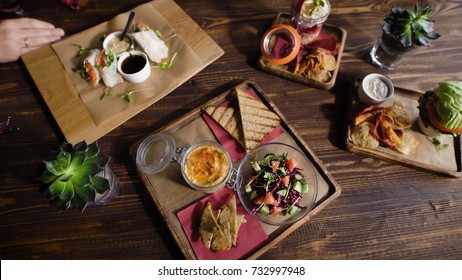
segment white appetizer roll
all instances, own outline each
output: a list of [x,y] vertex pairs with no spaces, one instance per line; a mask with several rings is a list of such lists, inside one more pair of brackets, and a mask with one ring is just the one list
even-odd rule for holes
[[88,56],[87,56],[83,62],[84,73],[82,75],[86,81],[87,80],[92,86],[94,86],[98,85],[99,81],[100,81],[101,77],[100,73],[96,66],[96,62],[98,58],[100,53],[100,49],[94,49],[90,51]]
[[102,50],[98,58],[97,64],[100,68],[101,76],[105,85],[108,87],[112,87],[118,84],[123,82],[123,78],[117,71],[117,59],[115,55],[109,50]]
[[148,56],[150,60],[156,63],[161,63],[164,58],[165,60],[168,56],[169,49],[163,40],[160,39],[155,32],[148,27],[143,24],[143,28],[138,32],[132,34],[136,41],[143,49]]

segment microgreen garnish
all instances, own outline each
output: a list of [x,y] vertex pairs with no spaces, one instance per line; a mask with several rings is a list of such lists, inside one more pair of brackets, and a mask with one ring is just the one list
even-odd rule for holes
[[111,91],[110,93],[110,88],[106,87],[103,92],[102,97],[101,95],[100,100],[102,100],[106,97],[111,96],[115,96],[115,93],[114,95]]
[[178,34],[174,33],[173,34],[163,39],[166,40],[170,39],[176,36]]
[[434,137],[433,139],[432,137],[432,141],[434,145],[435,145],[438,150],[439,150],[449,147],[449,144],[445,143],[443,144],[438,138]]
[[152,87],[141,89],[132,90],[130,91],[118,94],[111,92],[110,88],[106,87],[100,99],[101,100],[102,100],[107,97],[116,97],[116,96],[123,100],[128,101],[126,102],[131,102],[131,99],[132,95],[138,92],[149,90],[155,88],[153,87]]
[[78,56],[80,56],[84,55],[84,53],[88,51],[88,49],[84,47],[79,44],[71,44],[71,45],[76,47],[79,48]]
[[324,7],[324,1],[322,0],[314,0],[313,3],[316,6],[310,11],[309,16],[315,15],[314,14],[319,7]]
[[172,57],[170,61],[168,62],[162,62],[162,63],[158,65],[154,65],[150,67],[152,68],[160,68],[166,70],[171,68],[173,64],[173,62],[177,54],[177,51]]

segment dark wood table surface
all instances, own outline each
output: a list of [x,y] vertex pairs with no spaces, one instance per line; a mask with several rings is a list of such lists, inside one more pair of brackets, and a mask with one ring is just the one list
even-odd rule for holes
[[[351,153],[344,149],[346,109],[349,87],[356,77],[376,72],[388,75],[397,86],[423,92],[443,80],[462,80],[462,2],[458,0],[446,1],[426,1],[433,6],[433,17],[436,21],[435,30],[444,36],[427,48],[423,48],[392,72],[379,69],[370,64],[368,53],[379,33],[384,18],[393,5],[399,4],[412,9],[414,1],[333,1],[328,23],[346,29],[348,34],[336,86],[328,91],[315,89],[262,72],[256,67],[260,55],[259,40],[278,12],[290,12],[290,1],[284,0],[195,0],[176,0],[177,4],[225,50],[224,55],[164,98],[97,141],[102,151],[112,157],[110,165],[120,180],[120,194],[108,206],[90,207],[82,214],[74,209],[59,214],[38,191],[39,185],[35,176],[35,167],[48,156],[50,149],[57,148],[64,138],[22,61],[0,64],[0,120],[11,115],[13,124],[21,130],[0,135],[0,259],[179,259],[183,257],[153,201],[140,180],[128,152],[130,145],[142,137],[197,107],[243,80],[252,79],[265,91],[323,163],[342,189],[341,195],[326,208],[263,255],[262,259],[462,259],[462,181]],[[74,11],[54,0],[27,1],[25,7],[28,16],[46,20],[64,29],[68,35],[75,34],[146,2],[114,0],[81,1],[81,10]]]

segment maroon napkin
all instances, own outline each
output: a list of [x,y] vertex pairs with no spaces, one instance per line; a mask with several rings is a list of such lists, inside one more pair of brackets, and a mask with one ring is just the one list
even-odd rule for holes
[[[309,44],[302,46],[297,56],[297,59],[290,62],[290,64],[295,63],[299,63],[302,58],[307,54],[315,50],[321,50],[325,52],[334,56],[338,54],[339,46],[336,37],[332,35],[321,33],[315,41]],[[275,57],[284,57],[287,49],[291,47],[290,43],[279,36],[272,51],[272,55]]]
[[78,0],[60,0],[60,2],[66,5],[71,8],[71,9],[76,10],[80,9],[80,1]]
[[241,259],[268,241],[268,237],[261,224],[257,219],[248,214],[242,206],[238,198],[236,197],[237,215],[245,215],[246,222],[242,224],[238,233],[237,246],[232,246],[229,251],[216,251],[206,248],[202,242],[199,231],[200,221],[201,215],[207,201],[210,201],[213,209],[218,209],[222,204],[227,204],[233,195],[237,195],[234,190],[226,187],[221,190],[210,195],[180,211],[177,215],[196,255],[197,259],[204,260],[234,260]]

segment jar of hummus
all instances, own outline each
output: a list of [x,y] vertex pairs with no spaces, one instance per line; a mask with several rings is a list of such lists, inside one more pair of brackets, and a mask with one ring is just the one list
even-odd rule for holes
[[214,192],[224,187],[228,181],[232,173],[233,167],[231,158],[229,154],[219,143],[211,141],[202,141],[185,148],[177,148],[174,138],[170,135],[161,133],[149,136],[142,141],[137,150],[136,160],[137,166],[141,171],[147,174],[154,174],[160,172],[171,163],[179,163],[184,180],[188,185],[194,189],[208,193]]

